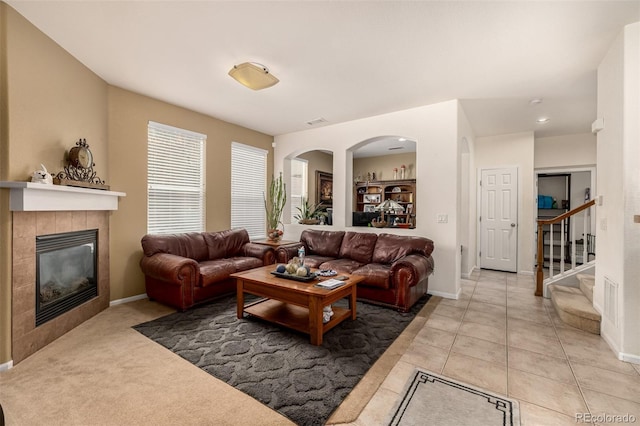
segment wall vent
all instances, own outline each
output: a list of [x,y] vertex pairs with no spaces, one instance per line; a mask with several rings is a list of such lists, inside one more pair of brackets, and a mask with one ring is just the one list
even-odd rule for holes
[[604,315],[617,329],[618,325],[618,284],[613,281],[609,278],[605,276],[604,279]]

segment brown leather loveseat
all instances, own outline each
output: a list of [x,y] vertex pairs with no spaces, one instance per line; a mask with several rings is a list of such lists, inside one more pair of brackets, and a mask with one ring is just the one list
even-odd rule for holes
[[364,276],[365,280],[357,285],[357,298],[396,308],[406,313],[414,303],[428,292],[428,276],[433,272],[434,264],[431,254],[434,248],[433,240],[422,237],[396,235],[384,233],[380,234],[361,232],[306,230],[301,233],[300,242],[294,245],[281,246],[275,251],[278,263],[286,263],[296,255],[299,247],[305,246],[305,264],[312,268],[331,269],[341,272]]
[[215,232],[189,233],[166,235],[145,235],[141,241],[144,255],[140,262],[141,269],[145,276],[145,284],[148,297],[181,310],[186,310],[194,305],[235,291],[236,281],[229,278],[230,274],[275,263],[275,253],[271,247],[250,242],[248,233],[244,228]]

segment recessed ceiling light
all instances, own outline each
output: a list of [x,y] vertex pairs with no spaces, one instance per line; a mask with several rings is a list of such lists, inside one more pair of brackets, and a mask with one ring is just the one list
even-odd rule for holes
[[397,141],[401,142],[405,142],[407,139],[402,137],[397,139],[399,140]]
[[540,98],[534,98],[529,101],[529,104],[532,106],[534,106],[542,103],[542,99]]
[[549,122],[551,120],[547,117],[542,117],[540,118],[539,118],[535,121],[539,124],[545,124]]

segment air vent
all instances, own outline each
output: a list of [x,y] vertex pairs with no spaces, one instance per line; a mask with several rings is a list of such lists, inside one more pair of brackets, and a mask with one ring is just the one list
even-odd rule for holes
[[325,118],[319,117],[306,122],[307,124],[311,126],[316,125],[322,123],[326,123],[327,121]]
[[405,148],[401,146],[396,146],[398,147],[391,147],[387,149],[389,150],[400,150]]

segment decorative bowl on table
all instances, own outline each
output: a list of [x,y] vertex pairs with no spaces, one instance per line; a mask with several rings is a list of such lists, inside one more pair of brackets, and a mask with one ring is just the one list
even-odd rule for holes
[[325,270],[320,270],[315,273],[319,276],[325,277],[329,277],[337,275],[337,271],[329,269]]

